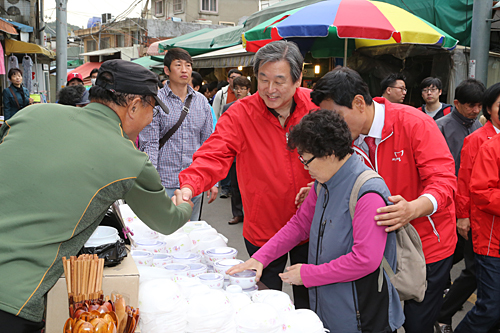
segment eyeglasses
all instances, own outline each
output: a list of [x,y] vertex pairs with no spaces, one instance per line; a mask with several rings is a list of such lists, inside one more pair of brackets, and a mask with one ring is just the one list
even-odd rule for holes
[[403,87],[399,87],[391,86],[391,88],[399,89],[403,92],[406,93],[407,91],[407,89]]
[[315,156],[314,156],[310,159],[306,161],[305,161],[301,155],[298,156],[298,157],[301,163],[306,167],[308,167],[308,165],[317,157]]
[[428,88],[422,89],[422,93],[427,93],[431,92],[434,93],[440,89],[434,87],[432,88]]
[[157,116],[160,110],[158,103],[157,104],[155,99],[155,103],[154,105],[149,102],[149,100],[146,100],[147,104],[148,104],[153,107],[153,117]]

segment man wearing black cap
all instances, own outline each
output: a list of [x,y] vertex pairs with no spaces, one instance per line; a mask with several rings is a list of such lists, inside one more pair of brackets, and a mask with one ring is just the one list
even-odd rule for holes
[[101,66],[96,84],[90,91],[91,103],[82,109],[58,104],[39,104],[25,108],[21,114],[7,121],[0,129],[0,168],[3,174],[0,189],[0,297],[0,332],[40,332],[43,327],[44,297],[63,272],[61,258],[75,255],[94,231],[112,203],[123,198],[142,221],[153,229],[165,234],[173,232],[189,219],[192,207],[183,201],[179,190],[173,199],[177,207],[165,193],[158,174],[147,155],[135,149],[134,142],[138,134],[152,119],[154,106],[158,104],[156,75],[139,65],[121,60],[109,60]]

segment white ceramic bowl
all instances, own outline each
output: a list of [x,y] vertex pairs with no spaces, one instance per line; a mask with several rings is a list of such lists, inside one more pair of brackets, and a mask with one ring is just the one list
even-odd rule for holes
[[207,273],[207,265],[199,263],[192,263],[187,265],[190,267],[189,275],[192,277],[194,277],[201,274]]
[[177,231],[183,230],[182,231],[187,234],[196,229],[208,227],[210,227],[210,225],[205,221],[190,221],[186,223],[184,223],[186,224]]
[[162,267],[166,265],[167,264],[172,263],[172,258],[174,258],[170,255],[165,253],[155,253],[153,259],[153,266],[156,267]]
[[176,233],[178,232],[168,235],[162,237],[164,242],[166,242],[167,248],[167,253],[185,252],[189,252],[191,249],[191,242],[187,233],[182,232]]
[[205,250],[216,247],[225,247],[227,246],[227,242],[222,235],[218,234],[205,234],[207,235],[203,235],[197,243],[192,245],[191,252],[194,252],[202,254],[203,254]]
[[252,303],[243,307],[236,316],[236,320],[238,332],[274,332],[278,329],[282,329],[282,322],[276,310],[271,306],[267,304],[262,304]]
[[307,309],[300,309],[293,311],[290,315],[286,317],[287,327],[287,331],[285,332],[296,333],[309,332],[314,333],[325,332],[325,330],[322,322],[315,312],[311,310]]
[[201,282],[201,283],[206,285],[213,289],[221,289],[223,288],[224,280],[224,276],[220,274],[216,273],[205,273],[197,276],[197,277]]
[[172,253],[172,262],[175,263],[189,264],[194,263],[200,263],[201,259],[201,255],[195,253],[185,252],[179,252],[177,253]]
[[230,275],[229,274],[229,278],[231,285],[237,285],[246,290],[247,289],[253,288],[256,284],[256,272],[252,270],[244,270],[244,271]]
[[153,265],[153,261],[154,257],[153,253],[146,251],[132,250],[131,253],[133,259],[137,266],[147,266],[152,267]]
[[172,280],[172,281],[176,282],[184,279],[188,277],[189,277],[189,266],[184,264],[174,263],[170,263],[172,264],[167,264],[163,266],[165,270],[169,273]]
[[196,228],[189,233],[189,237],[193,245],[195,245],[203,238],[212,235],[217,235],[217,231],[213,227],[207,226],[208,227],[204,227]]
[[98,226],[91,236],[84,245],[84,247],[95,247],[107,244],[114,243],[119,240],[118,232],[116,228],[105,226]]
[[154,253],[167,253],[167,248],[166,243],[157,239],[134,239],[135,241],[135,246],[132,248],[135,250],[148,251]]
[[232,267],[239,264],[243,263],[244,261],[237,259],[224,259],[216,261],[213,265],[214,271],[215,272],[224,275],[225,280],[229,280],[229,275],[226,274],[226,271]]
[[205,257],[208,265],[213,265],[216,261],[224,259],[236,259],[237,253],[239,252],[235,249],[230,247],[217,247],[213,248],[210,248],[205,251],[204,252]]

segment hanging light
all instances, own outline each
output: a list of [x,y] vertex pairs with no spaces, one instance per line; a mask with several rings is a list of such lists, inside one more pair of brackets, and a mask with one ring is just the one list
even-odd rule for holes
[[243,66],[238,66],[238,70],[241,71],[243,68]]
[[315,74],[319,74],[320,72],[320,65],[315,65],[314,68],[314,72]]

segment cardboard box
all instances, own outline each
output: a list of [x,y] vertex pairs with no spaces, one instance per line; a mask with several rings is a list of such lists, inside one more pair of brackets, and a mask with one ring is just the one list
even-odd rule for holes
[[[114,267],[105,267],[103,271],[103,278],[102,289],[105,295],[120,294],[126,299],[126,304],[136,308],[138,307],[139,279],[139,273],[135,263],[129,252],[127,257],[118,265]],[[54,286],[49,292],[47,298],[46,333],[61,333],[65,323],[69,316],[69,310],[68,297],[65,278],[63,274]],[[137,330],[139,329],[139,325],[137,325]]]

